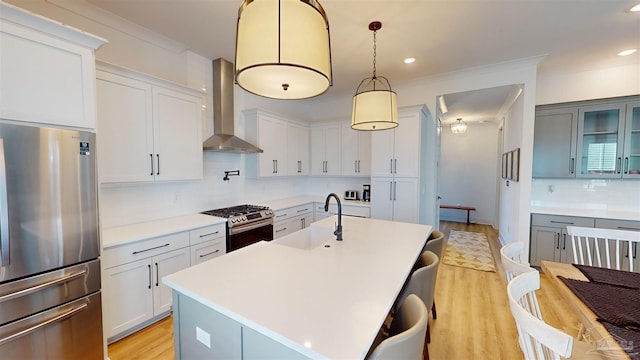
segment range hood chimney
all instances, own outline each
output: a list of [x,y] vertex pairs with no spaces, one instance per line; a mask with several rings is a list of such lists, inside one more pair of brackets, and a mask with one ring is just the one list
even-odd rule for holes
[[234,73],[233,64],[221,58],[213,60],[213,109],[214,135],[203,142],[203,150],[208,151],[246,153],[262,153],[263,150],[234,135]]

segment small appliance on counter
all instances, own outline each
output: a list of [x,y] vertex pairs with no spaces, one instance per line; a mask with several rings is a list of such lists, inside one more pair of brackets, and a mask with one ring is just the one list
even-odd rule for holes
[[363,187],[362,200],[367,202],[371,201],[371,195],[370,184],[364,184]]
[[358,191],[354,190],[346,190],[345,193],[344,199],[347,200],[360,200],[359,193]]

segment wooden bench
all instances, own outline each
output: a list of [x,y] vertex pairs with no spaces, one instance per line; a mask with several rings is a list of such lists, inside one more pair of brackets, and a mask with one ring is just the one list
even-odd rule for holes
[[474,207],[464,206],[444,205],[440,205],[440,208],[443,209],[447,209],[466,210],[467,212],[467,217],[466,222],[468,226],[470,223],[470,211],[476,211],[476,208]]

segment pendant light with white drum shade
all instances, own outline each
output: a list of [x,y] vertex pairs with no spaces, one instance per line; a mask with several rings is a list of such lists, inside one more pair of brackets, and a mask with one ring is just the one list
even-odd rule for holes
[[278,99],[300,99],[313,97],[324,93],[332,84],[332,70],[328,19],[324,10],[317,0],[244,0],[238,11],[238,18],[236,39],[235,74],[236,83],[246,91],[264,97]]
[[353,98],[352,123],[351,127],[356,130],[373,131],[391,129],[398,126],[397,94],[392,90],[388,79],[382,76],[377,76],[376,71],[376,34],[377,30],[381,29],[382,24],[378,21],[374,21],[369,24],[369,30],[373,31],[374,46],[373,47],[373,75],[361,81]]

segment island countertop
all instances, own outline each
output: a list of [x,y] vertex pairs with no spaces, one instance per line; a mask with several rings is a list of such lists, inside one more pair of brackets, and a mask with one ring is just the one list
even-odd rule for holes
[[313,224],[308,228],[270,242],[260,242],[163,278],[163,283],[180,293],[309,358],[360,359],[366,355],[432,230],[431,226],[351,217],[343,217],[343,241],[338,242],[332,233],[337,217],[333,216]]

